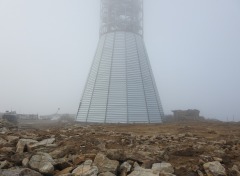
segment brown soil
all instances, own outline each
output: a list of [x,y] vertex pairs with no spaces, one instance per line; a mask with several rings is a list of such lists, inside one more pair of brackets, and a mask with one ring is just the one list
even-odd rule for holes
[[[129,125],[125,124],[111,124],[107,125],[91,124],[69,123],[39,122],[37,123],[33,121],[27,125],[30,129],[11,130],[4,134],[0,134],[0,137],[4,138],[8,135],[14,135],[23,138],[30,138],[38,141],[55,136],[58,148],[67,147],[65,158],[70,155],[83,155],[87,154],[90,156],[96,154],[101,151],[107,155],[109,150],[117,149],[122,151],[127,155],[119,157],[119,161],[122,162],[128,159],[134,160],[146,167],[150,167],[152,163],[165,161],[171,163],[174,167],[176,175],[197,175],[197,170],[204,172],[202,165],[207,162],[213,161],[220,157],[222,163],[228,172],[233,165],[237,165],[240,169],[240,123],[205,122],[193,122],[162,124],[133,124]],[[141,156],[138,158],[132,155],[138,156],[137,152],[142,152],[149,153],[148,157],[152,157],[152,161]],[[15,162],[10,159],[17,154],[9,153],[7,157],[1,154],[2,160],[8,159],[11,162]],[[40,150],[50,153],[53,149],[45,149],[43,148],[29,153],[33,154]]]

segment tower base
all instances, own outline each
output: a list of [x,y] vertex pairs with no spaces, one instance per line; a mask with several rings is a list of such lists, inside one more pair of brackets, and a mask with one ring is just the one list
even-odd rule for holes
[[151,68],[144,42],[141,36],[135,33],[119,31],[119,32],[106,33],[100,37],[99,43],[83,94],[77,114],[76,120],[80,122],[105,123],[162,123],[163,111],[158,92]]

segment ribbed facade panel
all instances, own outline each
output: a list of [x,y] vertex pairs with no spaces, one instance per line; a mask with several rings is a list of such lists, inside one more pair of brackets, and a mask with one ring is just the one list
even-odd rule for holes
[[127,107],[126,80],[126,74],[125,43],[125,37],[124,33],[115,34],[115,38],[114,49],[112,60],[112,67],[110,81],[109,90],[109,94],[107,110],[106,122],[112,123],[116,123],[120,121],[124,123],[124,122],[127,123]]
[[157,123],[161,122],[161,118],[163,115],[163,111],[157,89],[144,43],[141,36],[130,32],[119,31],[105,34],[101,36],[97,50],[82,97],[77,116],[77,121],[84,122],[111,123]]
[[87,82],[85,86],[84,92],[82,96],[82,97],[78,111],[77,117],[77,121],[87,122],[87,119],[91,105],[92,95],[93,95],[94,87],[97,77],[99,66],[101,60],[106,38],[106,36],[102,36],[102,37],[99,42],[98,46],[93,63],[91,69],[91,70],[88,76]]

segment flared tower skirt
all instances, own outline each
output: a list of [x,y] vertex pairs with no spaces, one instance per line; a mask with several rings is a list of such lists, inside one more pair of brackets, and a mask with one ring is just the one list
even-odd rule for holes
[[77,115],[76,120],[80,122],[101,123],[162,123],[163,111],[158,91],[153,74],[145,46],[143,39],[140,35],[133,33],[120,31],[118,32],[106,33],[100,37],[97,49],[85,87],[82,96]]

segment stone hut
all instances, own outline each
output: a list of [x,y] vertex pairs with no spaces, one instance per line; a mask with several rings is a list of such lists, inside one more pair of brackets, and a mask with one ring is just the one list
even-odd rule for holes
[[188,109],[190,110],[176,110],[172,111],[174,115],[173,116],[176,121],[182,120],[186,121],[193,120],[202,120],[202,117],[200,117],[200,111],[195,109],[191,110],[193,109]]

